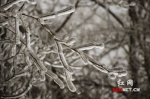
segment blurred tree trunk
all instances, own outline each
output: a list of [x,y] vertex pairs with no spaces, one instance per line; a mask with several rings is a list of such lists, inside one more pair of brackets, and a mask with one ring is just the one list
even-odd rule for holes
[[[131,6],[129,7],[129,11],[128,13],[130,17],[131,21],[131,32],[129,34],[129,52],[130,54],[129,59],[129,63],[131,67],[132,75],[134,81],[134,85],[133,88],[137,88],[139,87],[138,83],[138,79],[142,79],[138,77],[138,71],[141,65],[142,66],[144,67],[147,74],[148,80],[148,86],[150,82],[150,66],[149,61],[150,63],[149,55],[149,51],[150,51],[148,46],[148,42],[146,40],[148,36],[146,35],[149,34],[149,27],[150,27],[149,23],[148,23],[150,19],[149,12],[144,13],[142,12],[146,10],[145,9],[149,10],[150,9],[146,8],[146,2],[149,6],[149,2],[144,0],[138,0],[134,1],[132,0],[128,0],[128,3],[135,2],[137,3],[136,6]],[[142,88],[141,90],[141,94],[134,93],[131,94],[132,99],[138,99],[140,98],[139,96],[144,93],[142,93]],[[143,61],[139,59],[139,57],[137,55],[139,51],[143,53],[142,54],[144,59]],[[143,99],[147,99],[145,95],[143,98]]]

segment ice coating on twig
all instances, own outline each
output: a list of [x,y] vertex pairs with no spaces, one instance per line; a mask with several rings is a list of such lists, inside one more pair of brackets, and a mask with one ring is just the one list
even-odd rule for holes
[[15,74],[15,76],[10,79],[5,81],[5,83],[10,82],[14,80],[16,79],[14,78],[16,78],[29,75],[29,73],[28,72],[25,72],[21,73]]
[[51,14],[51,15],[44,16],[39,18],[40,21],[41,19],[41,23],[43,20],[53,19],[51,18],[56,18],[56,16],[59,16],[69,14],[75,11],[75,7],[74,6],[70,6],[64,9]]
[[71,38],[67,40],[66,43],[67,45],[72,46],[76,41],[76,39],[75,38]]
[[[31,67],[32,63],[29,57],[29,53],[27,49],[25,49],[24,53],[25,51],[25,61],[29,67],[30,65]],[[26,68],[25,67],[25,69],[26,69]]]
[[17,18],[15,19],[16,23],[16,44],[20,44],[20,37],[19,24],[19,18]]
[[89,44],[81,45],[81,46],[74,48],[81,51],[86,50],[90,50],[94,48],[104,49],[102,48],[104,48],[104,44],[103,43],[99,44],[95,44],[91,43]]
[[71,92],[75,92],[77,90],[73,83],[72,84],[71,77],[72,79],[71,75],[72,76],[68,71],[65,71],[66,78],[66,82],[68,87]]
[[75,10],[75,6],[70,6],[66,8],[57,12],[58,17],[59,16],[69,14],[74,12]]
[[16,54],[16,45],[15,43],[12,47],[12,56],[15,56]]
[[64,83],[58,78],[54,78],[54,82],[56,82],[60,87],[62,90],[64,87]]
[[9,2],[1,7],[0,8],[5,9],[3,10],[7,10],[14,5],[20,2],[25,1],[29,1],[27,0],[14,0],[10,2]]
[[31,66],[32,64],[29,58],[29,56],[25,56],[27,57],[25,59],[28,66]]
[[126,76],[127,75],[127,71],[122,68],[118,67],[120,68],[115,68],[110,71],[118,74],[116,75],[119,77]]
[[97,69],[104,73],[108,73],[108,69],[102,65],[98,63],[87,55],[85,54],[84,54],[87,58],[90,63]]
[[127,71],[122,69],[123,68],[116,68],[111,70],[110,70],[108,74],[109,78],[114,79],[117,77],[115,76],[122,77],[127,75]]
[[62,90],[64,87],[64,83],[59,79],[57,75],[52,72],[48,70],[46,73],[46,75],[47,75],[53,79],[60,87]]
[[28,49],[29,52],[31,56],[34,60],[39,69],[45,71],[46,73],[47,69],[44,65],[43,63],[37,56],[32,49]]
[[45,71],[41,71],[40,74],[40,79],[41,81],[45,81],[46,77],[45,79]]
[[74,72],[71,67],[70,68],[67,62],[63,53],[62,45],[57,41],[56,42],[57,46],[60,60],[61,60],[61,62],[64,67],[65,68],[71,73],[73,73]]
[[48,70],[46,73],[49,77],[53,78],[54,79],[59,77],[54,73],[53,72]]
[[46,65],[49,65],[50,67],[51,63],[47,61],[44,61],[45,66]]
[[30,49],[31,49],[30,40],[30,33],[31,35],[29,28],[27,28],[26,37],[27,39],[26,40],[27,48]]
[[81,57],[85,64],[86,66],[88,64],[88,60],[87,59],[84,55],[83,52],[79,51],[78,52],[79,56]]
[[8,21],[3,21],[5,22],[0,22],[0,27],[3,26],[7,25],[8,23]]
[[124,71],[118,72],[118,77],[122,77],[127,75],[127,71],[126,70],[122,70]]
[[16,95],[12,95],[4,96],[0,96],[3,98],[7,98],[5,97],[10,98],[15,98],[13,99],[19,98],[23,96],[31,89],[32,86],[29,82],[29,86],[22,92]]
[[[27,28],[26,39],[26,43],[27,49],[30,55],[34,60],[36,64],[36,65],[38,68],[38,69],[46,72],[47,70],[47,69],[44,65],[43,63],[35,53],[33,49],[31,48],[30,41],[30,32],[29,28]],[[24,22],[23,21],[23,23],[24,23]]]

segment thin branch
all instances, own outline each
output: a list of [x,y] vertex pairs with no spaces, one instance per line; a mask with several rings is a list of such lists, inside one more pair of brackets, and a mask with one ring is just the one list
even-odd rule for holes
[[121,26],[124,27],[124,25],[120,18],[116,15],[109,9],[103,4],[99,1],[95,0],[90,0],[94,2],[105,9],[107,9],[110,14],[118,21],[118,24],[119,22]]
[[[67,16],[67,17],[64,21],[57,29],[55,32],[58,33],[66,24],[71,18],[73,15],[73,13],[71,13],[71,14]],[[78,0],[75,5],[76,9],[79,2],[79,0]]]

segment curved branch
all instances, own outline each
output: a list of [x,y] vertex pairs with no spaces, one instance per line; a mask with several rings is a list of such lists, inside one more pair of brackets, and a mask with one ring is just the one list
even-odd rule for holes
[[108,10],[108,11],[118,22],[118,24],[119,22],[121,26],[124,27],[124,25],[120,18],[117,16],[109,9],[103,4],[99,1],[95,0],[90,0],[94,2],[103,8]]
[[[69,20],[69,18],[70,20],[73,14],[72,12],[71,14],[67,16],[67,17],[64,21],[60,26],[61,27],[57,27],[59,28],[54,32],[58,33],[66,24]],[[78,0],[75,5],[76,8],[79,2],[79,0]]]

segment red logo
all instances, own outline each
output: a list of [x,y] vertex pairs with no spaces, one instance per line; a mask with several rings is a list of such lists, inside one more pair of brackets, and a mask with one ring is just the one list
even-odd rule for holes
[[122,92],[124,90],[121,88],[112,88],[112,91],[115,92]]

